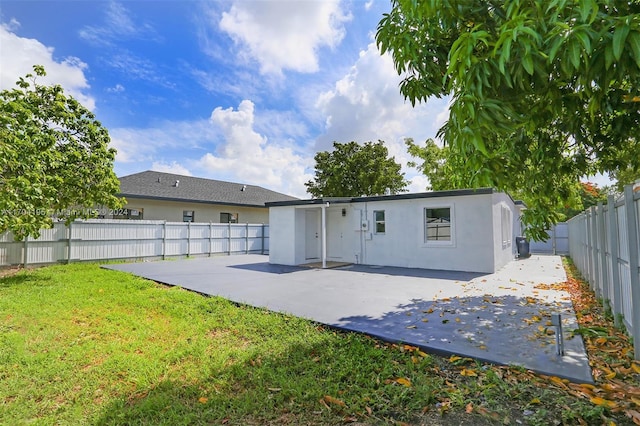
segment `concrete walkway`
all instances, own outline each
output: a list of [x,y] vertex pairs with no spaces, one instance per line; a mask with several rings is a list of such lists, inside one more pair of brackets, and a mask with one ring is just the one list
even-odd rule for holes
[[[593,382],[582,338],[570,332],[578,326],[569,296],[552,285],[567,280],[560,256],[533,256],[528,259],[512,262],[496,273],[487,275],[470,273],[356,265],[335,269],[314,269],[268,264],[268,256],[254,255],[231,256],[169,261],[106,265],[105,268],[129,272],[162,283],[179,286],[208,295],[219,296],[236,302],[291,314],[343,329],[366,333],[388,341],[407,343],[431,352],[467,356],[500,364],[515,364],[545,374],[563,377],[579,382]],[[555,337],[551,334],[550,314],[562,314],[565,343],[565,356],[556,356]]]

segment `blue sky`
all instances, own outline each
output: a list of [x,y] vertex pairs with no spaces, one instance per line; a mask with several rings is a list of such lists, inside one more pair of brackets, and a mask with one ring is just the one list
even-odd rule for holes
[[309,198],[303,183],[313,178],[314,153],[331,148],[331,142],[384,140],[411,182],[410,192],[423,191],[428,180],[406,164],[410,160],[403,142],[407,136],[421,142],[434,135],[448,117],[447,99],[435,99],[414,108],[399,95],[399,78],[388,55],[380,56],[373,37],[382,14],[390,10],[390,1],[289,0],[187,1],[150,0],[128,1],[62,1],[2,0],[0,7],[0,88],[9,88],[35,64],[44,64],[49,76],[42,82],[58,84],[92,110],[110,133],[113,145],[118,151],[114,170],[120,176],[150,169],[257,185],[302,198]]

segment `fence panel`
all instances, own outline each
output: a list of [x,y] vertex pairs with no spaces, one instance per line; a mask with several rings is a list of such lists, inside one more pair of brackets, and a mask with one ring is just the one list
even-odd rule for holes
[[[640,341],[640,192],[633,190],[632,186],[626,186],[623,197],[616,200],[611,195],[606,205],[592,208],[571,219],[568,223],[569,247],[570,255],[582,275],[588,280],[591,287],[603,300],[606,309],[611,309],[618,325],[624,326],[633,337],[635,343]],[[633,346],[635,359],[640,360],[640,342]]]
[[268,254],[268,225],[256,224],[187,223],[181,222],[114,220],[79,220],[71,223],[69,227],[57,222],[52,229],[43,229],[39,238],[16,242],[10,232],[0,234],[0,266],[36,265],[75,261],[88,261],[196,256],[208,256],[216,254],[249,253]]
[[545,241],[540,242],[536,241],[530,241],[530,252],[536,254],[550,254],[569,255],[569,242],[568,225],[565,221],[557,224],[552,228],[547,231],[549,238]]

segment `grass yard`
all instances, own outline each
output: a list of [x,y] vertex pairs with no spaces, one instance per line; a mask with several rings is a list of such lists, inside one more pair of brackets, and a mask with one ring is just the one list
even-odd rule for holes
[[[605,372],[597,380],[618,381],[627,388],[609,391],[599,383],[593,389],[553,378],[537,376],[521,369],[486,365],[461,357],[439,358],[408,346],[387,344],[361,335],[338,332],[301,319],[234,304],[227,301],[161,285],[120,272],[104,270],[93,264],[74,264],[23,271],[0,278],[0,424],[224,424],[228,425],[265,424],[416,424],[435,425],[532,424],[633,424],[634,400],[638,383],[629,354],[629,344],[621,332],[606,339],[619,347],[619,353],[603,352],[601,361],[615,372],[615,364],[624,366],[617,378]],[[590,355],[602,345],[590,345]]]

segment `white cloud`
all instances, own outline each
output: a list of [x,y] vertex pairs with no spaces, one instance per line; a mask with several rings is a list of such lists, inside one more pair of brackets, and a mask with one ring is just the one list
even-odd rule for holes
[[406,164],[410,159],[403,138],[410,137],[418,143],[430,138],[434,138],[437,131],[444,123],[448,117],[448,99],[434,99],[424,104],[418,104],[414,108],[409,101],[405,101],[399,90],[401,78],[397,75],[390,55],[381,55],[374,43],[370,43],[366,51],[361,51],[358,59],[345,76],[335,83],[334,87],[318,96],[316,106],[322,113],[325,118],[325,131],[316,139],[316,150],[329,150],[333,141],[344,143],[351,141],[362,142],[384,140],[390,154],[403,166],[403,170],[412,183],[409,189],[423,191],[426,184],[416,170],[407,168]]
[[148,24],[134,22],[129,15],[129,11],[120,4],[116,2],[110,2],[105,10],[105,24],[102,26],[85,26],[79,32],[80,37],[94,45],[103,46],[110,46],[114,40],[136,38],[156,39],[157,35],[154,29]]
[[153,162],[151,167],[151,171],[152,170],[160,172],[171,173],[186,176],[192,176],[192,173],[186,168],[177,162],[173,160],[171,163],[159,162]]
[[19,25],[18,21],[12,20],[8,25],[0,24],[0,65],[0,89],[14,88],[18,78],[33,72],[33,65],[43,65],[47,73],[45,77],[38,78],[39,84],[58,84],[62,86],[67,94],[72,96],[84,106],[91,110],[95,110],[95,99],[88,93],[89,85],[84,74],[87,65],[79,59],[74,57],[68,57],[61,60],[54,59],[54,48],[46,46],[37,40],[18,36],[14,31]]
[[211,115],[211,122],[222,131],[224,141],[218,145],[215,153],[208,153],[201,157],[197,166],[210,176],[220,177],[224,176],[228,179],[259,185],[270,189],[300,197],[305,197],[304,183],[313,177],[305,171],[313,165],[313,159],[297,152],[292,146],[270,142],[265,136],[255,131],[254,126],[254,104],[248,100],[243,100],[237,110],[216,108]]
[[[121,174],[150,168],[154,170],[253,184],[298,197],[306,197],[304,183],[313,177],[306,171],[313,168],[313,158],[297,149],[293,139],[306,131],[291,114],[268,111],[256,120],[253,102],[244,99],[237,109],[216,107],[208,120],[164,122],[152,128],[116,128],[111,130],[112,146],[117,149],[116,170]],[[272,119],[282,124],[277,132],[269,123]],[[269,133],[271,139],[258,132],[257,127]]]
[[157,64],[147,59],[139,57],[124,49],[120,49],[118,53],[103,60],[105,64],[119,71],[130,78],[135,78],[148,81],[161,86],[172,89],[176,87],[175,83],[170,81],[163,75],[159,72]]
[[120,84],[117,84],[113,87],[105,89],[110,93],[120,93],[125,91],[125,87],[124,86]]
[[221,30],[227,32],[241,49],[239,57],[245,60],[253,59],[259,63],[261,74],[279,74],[286,69],[301,72],[316,72],[318,68],[318,50],[323,47],[336,47],[341,41],[346,33],[342,24],[352,18],[342,11],[339,0],[319,1],[258,1],[254,2],[238,1],[234,2],[229,11],[222,14],[219,24]]
[[220,133],[211,124],[208,120],[196,120],[192,121],[169,121],[163,122],[151,128],[114,128],[110,130],[112,146],[118,150],[116,161],[120,163],[147,163],[154,162],[165,163],[174,159],[162,156],[177,156],[173,158],[181,158],[191,150],[201,150],[220,138]]

